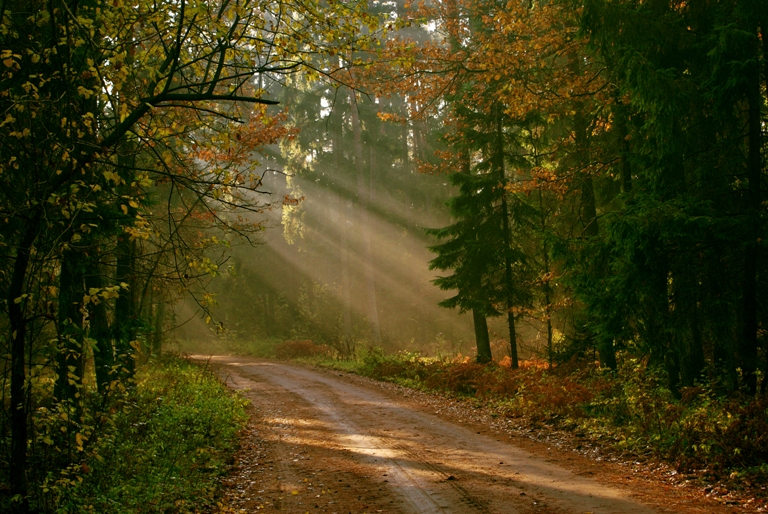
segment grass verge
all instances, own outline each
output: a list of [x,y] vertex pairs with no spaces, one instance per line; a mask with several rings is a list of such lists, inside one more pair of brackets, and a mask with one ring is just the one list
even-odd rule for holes
[[238,443],[238,432],[246,422],[245,401],[222,386],[212,373],[178,358],[167,358],[143,367],[136,374],[135,381],[118,402],[91,409],[97,400],[94,393],[78,416],[79,423],[63,422],[60,408],[40,407],[36,413],[39,430],[33,458],[38,466],[38,477],[31,493],[30,504],[40,512],[71,513],[91,512],[128,513],[186,513],[210,511],[216,506],[220,488],[219,478],[227,469]]

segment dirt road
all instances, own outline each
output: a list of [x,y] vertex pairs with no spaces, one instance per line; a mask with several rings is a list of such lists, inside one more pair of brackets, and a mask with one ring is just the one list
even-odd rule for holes
[[349,513],[596,513],[647,514],[661,512],[735,512],[730,508],[702,498],[694,499],[669,487],[655,486],[628,476],[617,479],[615,471],[600,471],[609,465],[579,462],[579,458],[554,449],[524,449],[508,437],[477,425],[456,423],[429,408],[354,376],[269,361],[239,357],[210,357],[210,364],[230,387],[241,391],[253,404],[253,422],[234,474],[228,481],[228,505],[246,512],[265,511]]

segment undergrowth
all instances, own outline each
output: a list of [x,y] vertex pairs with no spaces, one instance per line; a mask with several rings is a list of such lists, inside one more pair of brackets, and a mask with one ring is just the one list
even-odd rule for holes
[[619,368],[615,373],[599,368],[592,363],[574,361],[561,364],[550,370],[543,361],[522,361],[519,370],[509,369],[509,359],[486,365],[477,364],[465,355],[450,359],[427,358],[412,352],[385,353],[380,347],[361,351],[356,361],[339,359],[330,348],[307,341],[285,341],[272,344],[270,356],[298,360],[419,389],[444,392],[459,397],[470,398],[491,408],[494,415],[515,419],[517,425],[533,428],[545,426],[573,432],[602,446],[620,451],[633,458],[656,457],[675,465],[680,472],[695,472],[713,479],[731,479],[732,483],[768,480],[768,398],[736,394],[725,396],[716,392],[716,384],[703,384],[682,390],[682,399],[676,400],[665,386],[666,380],[663,371],[648,367],[645,362],[626,355],[619,356]]
[[275,346],[274,350],[275,356],[279,359],[323,358],[328,357],[332,354],[332,349],[324,344],[319,345],[314,343],[310,340],[286,340]]
[[113,513],[177,513],[205,511],[215,507],[219,488],[219,478],[226,470],[237,443],[237,433],[246,420],[244,400],[225,389],[210,372],[177,358],[166,358],[163,362],[147,365],[138,371],[133,384],[118,401],[104,402],[94,391],[86,392],[86,400],[76,413],[68,412],[59,405],[40,405],[35,412],[37,431],[30,455],[35,471],[30,488],[30,505],[39,512],[54,513],[108,512]]
[[[716,394],[714,386],[705,384],[683,390],[683,400],[676,400],[665,387],[662,372],[649,368],[639,360],[624,356],[615,374],[583,362],[564,363],[550,371],[542,361],[522,361],[520,369],[510,370],[507,362],[480,365],[465,357],[443,360],[425,358],[416,353],[403,352],[389,355],[374,347],[355,363],[354,371],[366,376],[424,390],[440,391],[459,397],[471,398],[492,408],[494,415],[517,419],[517,424],[530,427],[544,426],[571,431],[636,458],[653,456],[671,463],[682,472],[697,472],[714,479],[727,478],[748,481],[765,481],[768,473],[768,398],[737,395],[725,396]],[[339,367],[334,362],[323,362],[324,366]]]
[[177,346],[175,349],[179,354],[198,355],[211,355],[224,354],[247,355],[262,358],[276,358],[276,347],[281,344],[284,340],[276,338],[247,338],[237,337],[227,333],[223,337],[206,341],[192,340],[188,340],[176,341]]

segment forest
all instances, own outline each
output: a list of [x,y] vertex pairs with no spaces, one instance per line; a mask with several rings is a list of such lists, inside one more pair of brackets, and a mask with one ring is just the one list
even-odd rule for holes
[[[768,262],[766,255],[768,90],[768,3],[764,0],[509,0],[212,0],[30,0],[4,0],[0,5],[0,375],[0,510],[12,512],[128,512],[129,487],[108,476],[113,469],[137,475],[147,464],[123,437],[158,441],[179,422],[163,401],[189,405],[189,435],[166,464],[171,471],[190,450],[181,447],[220,429],[221,448],[204,450],[193,468],[222,469],[244,418],[242,401],[218,390],[215,379],[172,355],[180,349],[198,353],[237,352],[290,358],[292,345],[336,362],[358,361],[365,375],[415,380],[425,387],[448,388],[432,365],[458,363],[477,375],[467,394],[532,391],[541,406],[555,393],[524,382],[533,362],[541,381],[567,371],[617,386],[649,380],[656,396],[641,408],[660,417],[691,404],[702,412],[700,431],[718,435],[716,445],[703,436],[674,451],[693,462],[767,478]],[[203,493],[180,492],[215,503],[213,484]],[[212,396],[206,401],[193,390],[195,382]]]

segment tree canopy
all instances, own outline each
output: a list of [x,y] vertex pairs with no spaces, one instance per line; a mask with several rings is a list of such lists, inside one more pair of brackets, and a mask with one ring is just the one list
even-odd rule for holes
[[[417,303],[429,294],[420,273],[411,270],[413,241],[433,252],[434,285],[447,292],[439,305],[472,313],[478,362],[493,360],[488,318],[501,318],[513,368],[522,355],[539,354],[550,362],[597,360],[610,373],[628,356],[661,373],[674,397],[706,380],[721,394],[755,395],[768,389],[768,269],[766,265],[766,117],[768,113],[767,0],[524,2],[461,0],[409,3],[269,0],[171,0],[127,3],[120,0],[7,0],[0,7],[0,286],[7,397],[2,432],[14,509],[30,510],[29,481],[39,482],[27,458],[29,443],[78,449],[57,455],[60,470],[75,465],[93,431],[87,397],[114,398],[129,387],[135,368],[160,349],[174,300],[191,294],[214,329],[223,333],[231,318],[215,314],[216,294],[202,283],[219,274],[233,244],[258,241],[268,225],[278,223],[317,269],[309,279],[283,256],[273,256],[258,274],[236,253],[231,268],[254,281],[247,302],[227,298],[236,324],[275,337],[309,334],[349,357],[357,341],[402,348],[409,334],[402,321],[410,320],[424,339],[432,312]],[[58,412],[61,428],[54,439],[37,430],[39,408]],[[276,195],[275,176],[287,178],[286,190]]]

